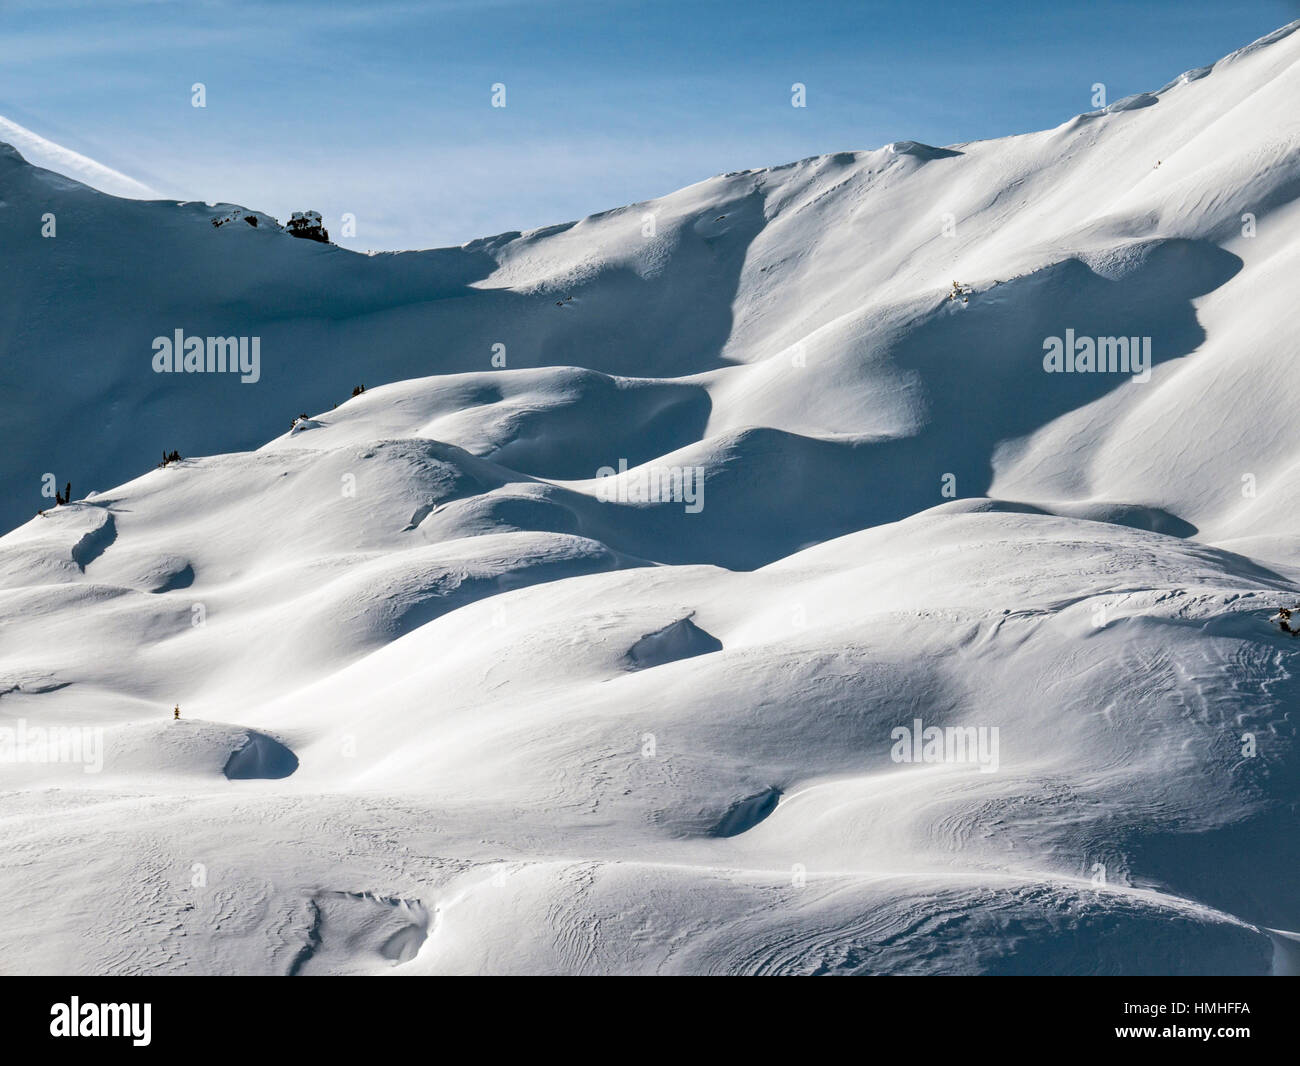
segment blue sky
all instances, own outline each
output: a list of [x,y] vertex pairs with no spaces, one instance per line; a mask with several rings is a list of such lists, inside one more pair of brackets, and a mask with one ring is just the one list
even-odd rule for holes
[[[906,139],[942,144],[1049,128],[1090,107],[1091,85],[1104,82],[1110,100],[1162,85],[1300,16],[1298,0],[1151,0],[904,2],[546,0],[447,0],[326,4],[85,0],[0,1],[0,115],[176,198],[240,203],[286,219],[292,209],[319,209],[335,236],[343,211],[357,216],[356,249],[430,247],[563,221],[669,192],[714,174]],[[807,85],[807,108],[790,106],[794,82]],[[195,81],[206,85],[206,109],[190,106]],[[491,107],[491,86],[506,85],[506,108]]]

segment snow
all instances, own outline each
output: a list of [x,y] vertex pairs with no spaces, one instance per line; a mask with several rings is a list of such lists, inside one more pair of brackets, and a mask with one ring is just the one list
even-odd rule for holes
[[[0,291],[5,357],[0,557],[0,893],[0,971],[15,973],[1272,973],[1296,968],[1297,644],[1270,619],[1300,603],[1293,332],[1300,177],[1298,22],[1217,64],[1039,134],[935,148],[912,141],[714,178],[651,202],[451,249],[368,256],[290,237],[267,216],[238,207],[115,199],[0,151],[0,242],[11,281]],[[1043,372],[1044,340],[1149,337],[1151,376]],[[153,339],[259,338],[260,374],[152,371]],[[980,759],[896,759],[897,729],[979,739]],[[16,760],[37,730],[66,730],[83,757]],[[636,490],[701,471],[701,506]],[[73,502],[56,508],[41,487],[72,481]]]
[[0,141],[4,142],[3,147],[20,150],[28,161],[114,196],[141,199],[158,199],[158,193],[149,186],[38,134],[0,115]]

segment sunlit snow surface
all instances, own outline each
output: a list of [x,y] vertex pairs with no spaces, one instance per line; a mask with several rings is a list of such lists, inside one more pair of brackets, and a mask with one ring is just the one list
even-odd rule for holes
[[[96,761],[0,762],[0,970],[9,973],[1282,973],[1300,966],[1295,722],[1300,645],[1268,619],[1299,602],[1300,454],[1294,313],[1300,264],[1299,23],[1201,72],[1039,134],[937,149],[911,142],[715,178],[656,201],[460,248],[369,257],[302,240],[230,207],[113,199],[0,151],[4,476],[0,577],[0,729],[78,729]],[[152,340],[185,334],[260,337],[261,375],[154,374]],[[1149,336],[1151,379],[1043,372],[1045,337]],[[992,758],[902,761],[896,731],[917,723],[997,739]],[[699,505],[640,502],[637,487],[666,470],[703,478]],[[40,493],[47,473],[75,502],[57,508]]]

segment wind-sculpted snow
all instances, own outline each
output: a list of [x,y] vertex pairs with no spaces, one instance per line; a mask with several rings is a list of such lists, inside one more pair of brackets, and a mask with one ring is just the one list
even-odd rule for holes
[[[718,177],[644,205],[451,249],[366,257],[241,221],[243,208],[115,200],[0,153],[0,251],[14,270],[0,297],[5,369],[22,387],[0,391],[5,449],[0,548],[0,887],[13,920],[0,922],[0,971],[19,973],[1280,973],[1300,970],[1300,755],[1295,748],[1300,646],[1276,619],[1300,603],[1297,401],[1290,328],[1300,256],[1300,34],[1280,33],[1213,66],[1035,135],[942,148],[911,141]],[[184,335],[259,338],[257,381],[226,373],[153,372],[151,342]],[[1133,339],[1126,373],[1075,366],[1076,339]],[[39,237],[45,210],[58,216],[58,237]],[[71,503],[41,494],[73,482]]]

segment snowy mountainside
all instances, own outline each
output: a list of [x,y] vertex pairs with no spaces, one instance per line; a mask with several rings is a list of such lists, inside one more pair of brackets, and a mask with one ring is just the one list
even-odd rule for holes
[[[0,922],[0,968],[7,972],[422,973],[1286,973],[1299,967],[1297,644],[1269,618],[1300,601],[1291,313],[1300,258],[1299,22],[1205,70],[1038,134],[936,148],[909,142],[717,177],[668,196],[568,224],[433,251],[367,256],[288,236],[269,217],[239,208],[114,199],[0,151],[0,244],[13,282],[0,292],[6,536],[0,537],[0,731],[77,730],[87,758],[0,762],[5,799],[0,885],[21,921]],[[258,338],[257,374],[154,372],[154,339],[183,335]],[[1144,373],[1045,372],[1049,338],[1127,338],[1151,356]],[[44,473],[75,490],[60,507],[40,495]]]

